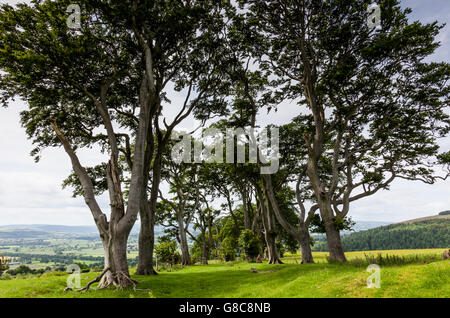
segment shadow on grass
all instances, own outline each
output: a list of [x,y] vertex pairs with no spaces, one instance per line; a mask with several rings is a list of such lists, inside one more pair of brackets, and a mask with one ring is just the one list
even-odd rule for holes
[[[337,274],[351,273],[358,269],[352,266],[348,267],[337,266],[333,264],[319,264],[297,265],[290,264],[278,265],[245,264],[231,268],[227,268],[227,265],[222,264],[220,265],[211,265],[196,268],[196,266],[186,268],[176,272],[166,273],[164,272],[157,276],[143,276],[135,275],[132,277],[139,282],[138,289],[151,289],[153,297],[182,297],[190,298],[213,297],[269,297],[267,293],[272,291],[276,288],[282,288],[288,284],[298,279],[304,279],[305,283],[309,283],[309,277],[319,277],[326,280],[335,278]],[[254,273],[250,271],[251,266],[256,268],[260,273]]]

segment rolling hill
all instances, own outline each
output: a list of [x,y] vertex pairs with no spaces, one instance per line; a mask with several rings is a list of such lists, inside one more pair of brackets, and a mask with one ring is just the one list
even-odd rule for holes
[[422,249],[431,248],[446,248],[450,247],[450,215],[437,215],[435,216],[420,218],[358,232],[343,237],[342,242],[346,251],[384,250],[387,249],[414,249],[418,248]]

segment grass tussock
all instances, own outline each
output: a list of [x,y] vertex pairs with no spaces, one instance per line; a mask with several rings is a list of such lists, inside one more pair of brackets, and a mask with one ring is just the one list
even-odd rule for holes
[[[381,266],[397,266],[415,264],[426,264],[435,261],[439,260],[439,255],[435,254],[420,254],[402,255],[388,254],[384,255],[381,253],[376,254],[378,255],[364,254],[364,257],[356,257],[349,260],[347,264],[358,266],[367,266],[371,264],[375,264]],[[334,261],[327,256],[326,258],[328,263],[333,264],[340,264]]]

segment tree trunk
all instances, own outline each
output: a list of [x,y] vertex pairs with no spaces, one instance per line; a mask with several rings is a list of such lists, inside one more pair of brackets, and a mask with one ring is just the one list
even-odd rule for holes
[[330,253],[330,259],[335,262],[347,262],[347,259],[345,257],[344,249],[342,245],[341,237],[339,232],[334,224],[334,221],[332,216],[322,214],[322,210],[321,209],[322,219],[325,224],[325,229],[327,237],[328,249]]
[[190,265],[192,264],[189,252],[189,247],[188,247],[186,235],[184,235],[184,239],[183,240],[183,236],[180,232],[181,243],[180,241],[180,247],[182,254],[182,265],[185,266]]
[[250,217],[249,214],[247,202],[247,191],[248,190],[244,189],[240,191],[242,199],[242,205],[244,217],[244,228],[247,229],[251,229]]
[[204,231],[202,234],[203,241],[202,244],[202,264],[204,265],[208,265],[208,255],[209,253],[206,240],[206,234]]
[[279,254],[276,246],[276,242],[274,233],[267,231],[265,231],[265,237],[267,246],[268,254],[268,264],[283,264],[281,260],[279,258]]
[[339,232],[334,223],[334,212],[328,195],[322,185],[319,177],[317,163],[313,158],[308,159],[307,172],[318,203],[321,217],[324,223],[331,261],[346,262],[346,259]]
[[[152,181],[153,181],[150,194],[150,200],[148,201],[147,191],[144,191],[141,196],[140,207],[141,226],[139,236],[139,246],[138,265],[136,274],[141,275],[157,275],[157,272],[154,270],[153,265],[154,243],[155,243],[154,233],[156,205],[161,176],[161,160],[159,157],[155,159],[152,171],[153,175]],[[145,178],[143,179],[144,189],[147,188],[151,157],[153,153],[153,145],[150,145],[147,150],[145,159],[146,163],[146,168]],[[153,135],[150,134],[152,139]]]
[[98,286],[99,289],[105,288],[113,285],[119,288],[126,288],[131,286],[135,286],[136,282],[132,280],[129,274],[129,270],[127,260],[127,241],[128,235],[116,235],[114,240],[103,239],[103,244],[105,252],[105,269],[109,268],[109,272],[108,270],[101,279]]
[[274,212],[275,216],[282,227],[295,238],[298,242],[302,250],[302,264],[307,263],[314,263],[310,245],[310,237],[307,224],[303,221],[301,221],[299,227],[300,229],[298,230],[293,226],[286,221],[281,214],[278,204],[271,185],[271,180],[270,176],[265,175],[263,178],[266,191],[265,192],[272,207]]
[[264,197],[261,190],[259,186],[255,186],[258,198],[258,202],[261,208],[261,215],[263,223],[264,231],[264,235],[267,247],[268,264],[283,264],[279,258],[279,254],[277,251],[274,229],[274,224],[272,217],[271,217],[268,203]]
[[334,223],[334,219],[332,210],[331,205],[324,202],[323,203],[319,202],[320,206],[320,211],[323,222],[324,222],[328,246],[330,255],[329,256],[332,261],[339,262],[347,262],[341,240],[339,231],[336,227]]
[[189,248],[185,229],[185,225],[183,219],[184,210],[183,203],[180,203],[180,207],[176,210],[177,216],[180,244],[180,247],[182,255],[182,259],[181,261],[183,266],[190,265],[192,264],[189,252]]
[[154,217],[153,213],[144,211],[140,213],[141,219],[141,226],[139,236],[139,245],[138,264],[136,272],[137,275],[157,275],[157,272],[153,268],[154,237]]
[[304,223],[300,225],[300,228],[301,236],[297,238],[298,243],[299,242],[301,249],[301,264],[314,263],[314,260],[312,254],[311,248],[311,244],[309,232],[307,227]]

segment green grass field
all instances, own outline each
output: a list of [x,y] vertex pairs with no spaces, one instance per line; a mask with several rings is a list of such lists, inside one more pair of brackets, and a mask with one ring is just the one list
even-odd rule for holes
[[[139,283],[136,292],[132,289],[119,291],[113,288],[99,291],[93,290],[82,293],[72,291],[64,292],[68,273],[48,273],[38,277],[25,277],[8,280],[0,279],[0,298],[78,297],[99,298],[170,297],[189,298],[212,297],[269,297],[323,297],[327,298],[344,297],[450,297],[450,261],[441,261],[442,250],[400,250],[394,251],[353,252],[346,253],[350,264],[328,264],[325,258],[327,253],[314,253],[317,264],[300,265],[299,255],[288,255],[282,260],[286,263],[282,265],[250,264],[241,262],[217,263],[206,265],[196,265],[170,272],[163,271],[157,276],[148,277],[132,275]],[[381,288],[367,289],[366,281],[370,274],[366,270],[366,264],[359,264],[353,260],[364,258],[364,254],[377,255],[378,253],[408,257],[420,255],[427,260],[405,265],[393,265],[381,266]],[[82,274],[82,285],[96,277],[98,273]],[[250,272],[250,268],[258,269],[259,273]]]

